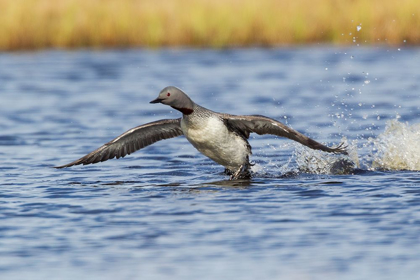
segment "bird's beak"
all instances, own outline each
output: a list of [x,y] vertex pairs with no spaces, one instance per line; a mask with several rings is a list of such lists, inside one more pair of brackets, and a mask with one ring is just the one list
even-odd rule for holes
[[156,103],[161,103],[162,99],[158,98],[157,98],[154,100],[153,100],[149,102],[153,104]]

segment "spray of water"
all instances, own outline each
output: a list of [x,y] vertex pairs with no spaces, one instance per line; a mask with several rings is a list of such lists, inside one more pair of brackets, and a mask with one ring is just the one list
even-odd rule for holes
[[347,146],[348,156],[338,155],[310,149],[301,145],[297,146],[294,152],[298,169],[301,172],[315,174],[332,174],[336,175],[345,174],[350,174],[354,169],[358,167],[358,163],[357,150],[355,145],[348,143],[347,139],[343,138],[343,143]]
[[[347,146],[348,155],[342,155],[332,154],[317,150],[314,150],[294,142],[288,142],[288,149],[292,145],[294,152],[287,162],[283,162],[280,166],[276,160],[254,165],[251,170],[258,176],[269,177],[287,176],[291,174],[295,176],[301,173],[334,175],[353,174],[358,170],[401,170],[420,171],[420,124],[408,125],[410,124],[400,122],[396,119],[386,123],[385,131],[374,138],[349,140],[344,137],[340,140]],[[276,171],[276,174],[272,174],[273,167]],[[282,150],[286,147],[284,147],[278,150]]]
[[402,123],[397,120],[392,120],[387,122],[385,131],[376,138],[369,138],[368,142],[372,145],[372,160],[371,169],[394,170],[403,170],[420,171],[420,124],[409,125],[408,123]]
[[296,161],[297,167],[300,172],[316,174],[351,174],[356,169],[360,168],[370,170],[401,170],[420,171],[420,124],[410,125],[407,123],[402,123],[397,120],[387,121],[385,131],[375,138],[369,138],[363,147],[368,149],[368,154],[361,157],[358,154],[358,141],[356,140],[350,142],[344,138],[342,140],[348,147],[348,156],[330,154],[310,149],[300,145],[296,146],[294,154]]

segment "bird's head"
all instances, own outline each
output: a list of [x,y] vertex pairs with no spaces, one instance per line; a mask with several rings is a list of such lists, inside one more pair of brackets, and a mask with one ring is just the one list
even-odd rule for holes
[[156,99],[151,101],[150,103],[161,103],[170,106],[175,109],[180,111],[184,114],[188,115],[192,113],[194,109],[193,107],[194,103],[193,102],[183,91],[176,87],[172,86],[168,86],[162,90],[161,91]]

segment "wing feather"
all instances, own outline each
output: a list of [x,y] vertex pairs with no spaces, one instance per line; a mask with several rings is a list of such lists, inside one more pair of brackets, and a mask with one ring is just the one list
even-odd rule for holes
[[343,154],[347,154],[345,147],[342,142],[339,146],[332,148],[328,147],[312,139],[289,127],[281,123],[276,120],[263,116],[259,115],[255,115],[237,116],[233,115],[223,114],[222,116],[228,124],[238,130],[242,131],[243,135],[249,137],[249,133],[256,133],[260,135],[266,134],[270,134],[282,137],[285,137],[298,142],[310,148],[324,151],[332,153]]
[[68,164],[54,167],[57,168],[63,168],[81,164],[85,165],[105,161],[116,157],[117,159],[123,157],[158,141],[184,135],[180,126],[180,118],[178,119],[166,119],[153,122],[138,126],[131,129],[92,152],[83,157]]

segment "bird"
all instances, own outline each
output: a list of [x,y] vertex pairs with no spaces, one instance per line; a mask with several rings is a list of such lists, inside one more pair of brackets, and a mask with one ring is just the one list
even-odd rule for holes
[[230,176],[230,180],[251,178],[250,168],[253,164],[248,160],[252,152],[248,139],[252,132],[260,135],[269,134],[291,139],[312,149],[325,151],[331,153],[348,155],[343,143],[333,148],[328,147],[310,138],[274,119],[260,115],[234,115],[212,111],[197,104],[182,90],[174,86],[168,86],[161,90],[157,98],[151,101],[152,104],[160,103],[171,107],[181,112],[183,117],[175,119],[164,119],[144,124],[131,129],[88,154],[70,163],[54,167],[59,169],[81,164],[86,165],[105,161],[109,159],[123,157],[161,140],[168,139],[184,135],[189,142],[200,152],[217,163],[225,167],[225,173]]

